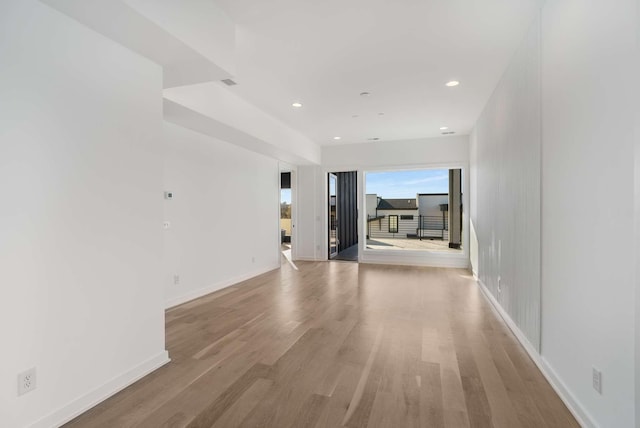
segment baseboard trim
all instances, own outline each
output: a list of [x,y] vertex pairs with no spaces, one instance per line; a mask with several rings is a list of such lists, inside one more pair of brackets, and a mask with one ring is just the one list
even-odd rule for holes
[[553,388],[560,397],[581,426],[585,428],[600,428],[592,416],[588,413],[583,405],[573,395],[555,371],[543,357],[540,357],[540,369]]
[[45,428],[58,427],[68,422],[132,384],[171,361],[166,350],[165,350],[135,367],[124,373],[111,379],[101,386],[82,396],[74,400],[70,403],[30,425],[31,428]]
[[478,280],[477,282],[482,292],[487,299],[505,322],[517,339],[537,365],[540,366],[540,355],[538,351],[519,328],[493,295],[482,281]]
[[460,268],[467,269],[469,266],[468,260],[463,258],[449,258],[445,257],[431,258],[405,257],[399,256],[375,255],[373,256],[369,254],[359,256],[359,263],[371,264],[392,265],[417,266],[426,267]]
[[214,284],[191,291],[180,296],[169,299],[165,302],[165,308],[169,309],[174,307],[191,301],[241,282],[242,282],[273,270],[280,268],[280,264],[274,264],[247,273],[218,282]]
[[580,402],[574,396],[549,364],[530,342],[482,281],[478,279],[476,273],[473,274],[482,293],[489,302],[493,308],[505,322],[516,338],[542,373],[543,375],[577,421],[583,428],[599,428],[599,427]]
[[312,257],[299,256],[295,258],[294,261],[309,261],[313,262],[318,261],[325,261],[327,260],[323,260]]

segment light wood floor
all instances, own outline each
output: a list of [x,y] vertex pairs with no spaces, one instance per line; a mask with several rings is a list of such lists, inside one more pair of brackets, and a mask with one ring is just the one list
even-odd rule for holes
[[66,427],[343,427],[575,427],[579,426],[502,321],[494,313],[466,271],[451,269],[394,267],[337,262],[299,262],[297,272],[285,263],[282,268],[168,311],[166,315],[167,345],[172,362],[69,423]]

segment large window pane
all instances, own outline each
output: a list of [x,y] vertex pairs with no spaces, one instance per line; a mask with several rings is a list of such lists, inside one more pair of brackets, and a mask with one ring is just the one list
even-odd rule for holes
[[378,250],[436,250],[458,252],[462,249],[462,173],[460,169],[423,169],[421,170],[406,170],[365,173],[367,226],[367,248]]

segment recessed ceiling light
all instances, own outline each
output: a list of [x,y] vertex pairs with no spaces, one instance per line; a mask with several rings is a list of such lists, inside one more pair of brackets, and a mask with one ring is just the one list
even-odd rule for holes
[[339,140],[342,138],[340,136],[336,136],[332,138],[335,140]]
[[377,114],[380,116],[382,116],[386,113],[381,112]]
[[443,131],[446,130],[450,129],[446,126],[441,127],[439,129]]
[[451,135],[456,133],[452,131],[448,131],[446,132],[442,132],[442,135]]
[[372,141],[377,141],[381,138],[375,137],[374,138],[370,138],[367,140]]
[[365,91],[366,92],[362,92],[361,91],[360,96],[364,96],[364,97],[372,95],[370,93]]
[[351,118],[357,118],[360,116],[356,114],[355,114],[351,116],[353,117]]
[[292,103],[292,105],[293,107],[298,108],[302,107],[302,103],[299,102],[296,102]]
[[454,87],[459,85],[460,83],[459,81],[453,80],[446,83],[447,88],[448,87]]

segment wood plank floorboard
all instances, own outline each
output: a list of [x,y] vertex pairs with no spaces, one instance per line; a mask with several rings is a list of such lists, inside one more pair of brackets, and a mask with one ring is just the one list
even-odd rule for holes
[[162,427],[185,428],[235,427],[314,428],[357,427],[403,428],[416,427],[571,428],[579,425],[482,294],[466,270],[453,269],[366,265],[335,262],[297,262],[297,272],[287,263],[276,270],[166,311],[166,343],[172,362],[66,424],[66,428]]

